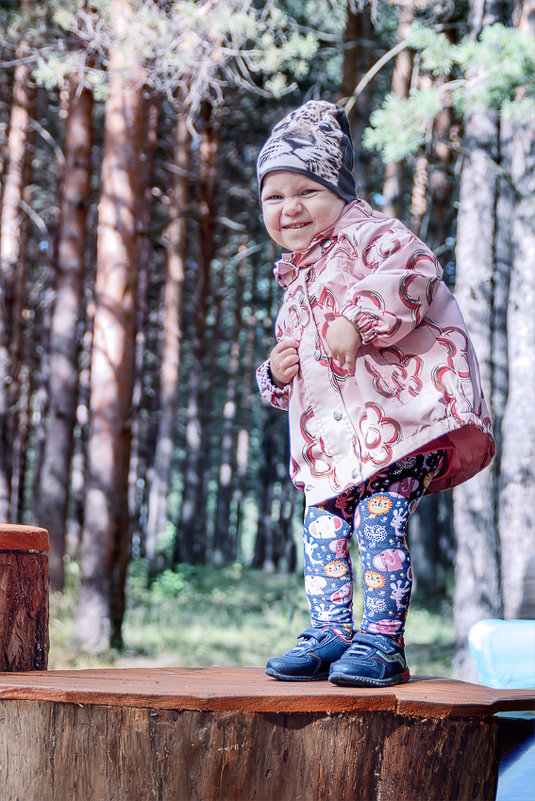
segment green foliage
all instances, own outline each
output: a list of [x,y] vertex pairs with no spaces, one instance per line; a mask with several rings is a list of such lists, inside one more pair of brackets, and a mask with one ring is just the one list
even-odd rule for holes
[[451,71],[455,58],[455,48],[446,35],[420,23],[414,23],[408,30],[405,41],[410,48],[421,53],[423,68],[435,75],[442,74],[447,74]]
[[[239,562],[222,569],[179,565],[174,572],[166,571],[150,591],[147,587],[147,569],[143,560],[135,560],[129,567],[126,620],[124,626],[125,650],[100,656],[83,655],[73,650],[71,644],[74,625],[74,611],[78,582],[76,563],[70,563],[68,588],[65,593],[53,593],[51,597],[51,634],[50,669],[97,666],[168,665],[179,666],[214,665],[263,666],[269,657],[279,653],[294,644],[296,637],[308,624],[308,611],[304,593],[302,576],[264,573],[246,569]],[[419,608],[417,598],[408,617],[407,640],[411,669],[416,674],[451,676],[454,632],[449,604],[435,611]],[[362,613],[357,591],[355,615]]]
[[498,23],[484,29],[478,42],[462,42],[457,49],[457,60],[460,68],[466,77],[466,83],[455,92],[456,105],[462,110],[475,106],[481,110],[492,109],[503,111],[504,105],[509,106],[516,100],[515,93],[521,88],[528,97],[535,98],[535,38],[516,28],[508,28]]
[[[322,32],[317,28],[302,29],[285,5],[269,2],[258,8],[245,0],[223,0],[215,4],[182,0],[161,5],[150,0],[134,0],[132,17],[122,25],[111,18],[112,0],[95,0],[88,11],[84,0],[48,0],[47,8],[54,25],[39,50],[34,76],[38,83],[47,88],[60,85],[68,74],[78,74],[102,98],[106,81],[106,69],[112,51],[124,47],[129,63],[138,63],[144,72],[144,82],[171,98],[181,86],[192,111],[205,96],[221,97],[222,85],[230,82],[268,96],[279,97],[296,88],[297,82],[306,76],[317,53]],[[327,17],[326,11],[333,9],[328,0],[310,0],[305,5],[312,19]],[[341,28],[344,18],[344,3],[338,14],[330,14],[330,30],[333,17]]]
[[477,42],[465,38],[457,45],[452,44],[445,34],[415,22],[406,35],[407,45],[421,54],[421,68],[435,76],[452,74],[459,76],[448,82],[424,91],[411,91],[409,98],[401,99],[388,95],[380,108],[371,115],[370,123],[363,140],[366,147],[378,151],[385,162],[396,161],[416,153],[423,143],[437,113],[446,105],[452,102],[459,113],[476,108],[482,111],[493,109],[518,121],[526,121],[535,115],[535,40],[525,32],[497,23],[485,28]]
[[370,127],[365,131],[363,142],[366,148],[379,150],[385,162],[396,161],[418,150],[425,138],[429,125],[442,106],[436,89],[421,90],[417,89],[412,91],[408,99],[401,99],[390,93],[386,98],[382,107],[374,111],[370,116]]

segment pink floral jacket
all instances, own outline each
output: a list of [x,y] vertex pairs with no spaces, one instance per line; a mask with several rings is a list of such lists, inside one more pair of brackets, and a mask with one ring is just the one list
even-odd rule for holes
[[[437,492],[467,480],[490,462],[495,451],[490,416],[483,396],[476,357],[457,302],[442,280],[442,269],[429,249],[398,220],[387,218],[359,199],[347,205],[332,229],[317,236],[305,251],[285,254],[275,267],[275,278],[286,290],[276,324],[276,340],[291,337],[299,341],[299,372],[290,385],[280,390],[271,381],[268,360],[258,368],[257,379],[263,397],[276,407],[289,411],[291,450],[290,475],[295,486],[306,493],[308,504],[318,503],[336,495],[412,453],[444,448],[448,457],[439,474],[431,482],[426,492]],[[342,314],[356,325],[362,337],[353,378],[331,357],[324,336],[330,321]]]

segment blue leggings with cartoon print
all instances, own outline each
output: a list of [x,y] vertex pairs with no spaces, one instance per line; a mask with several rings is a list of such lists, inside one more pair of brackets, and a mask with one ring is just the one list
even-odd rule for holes
[[362,483],[323,503],[306,508],[304,525],[304,561],[305,589],[311,610],[311,625],[318,628],[331,627],[345,637],[353,635],[353,574],[348,545],[354,532],[357,537],[362,565],[364,599],[364,611],[360,631],[382,634],[403,642],[404,627],[412,589],[412,565],[406,539],[408,522],[431,480],[442,464],[444,454],[441,450],[407,457]]

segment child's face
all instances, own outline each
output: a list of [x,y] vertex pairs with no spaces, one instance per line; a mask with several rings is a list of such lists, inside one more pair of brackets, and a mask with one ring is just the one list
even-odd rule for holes
[[268,174],[263,181],[261,199],[264,222],[270,237],[281,246],[291,251],[300,251],[305,249],[316,235],[328,228],[337,220],[346,204],[344,200],[323,185],[305,176],[287,171],[275,171]]

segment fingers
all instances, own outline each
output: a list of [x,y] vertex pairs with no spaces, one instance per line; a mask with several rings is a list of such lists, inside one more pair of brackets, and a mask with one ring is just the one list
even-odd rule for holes
[[361,337],[354,325],[347,319],[342,316],[336,318],[328,327],[325,338],[332,358],[340,363],[350,376],[354,376],[355,372],[356,358],[358,349],[361,343]]
[[286,338],[288,339],[283,339],[278,342],[273,349],[273,353],[277,352],[278,353],[282,352],[288,349],[294,350],[296,351],[299,345],[298,341],[292,338]]
[[272,376],[278,386],[284,386],[290,383],[298,372],[299,366],[299,358],[297,348],[299,343],[294,339],[285,339],[276,344],[270,356],[270,368]]
[[354,376],[355,372],[357,349],[331,349],[331,358],[339,363],[347,371],[350,376]]

